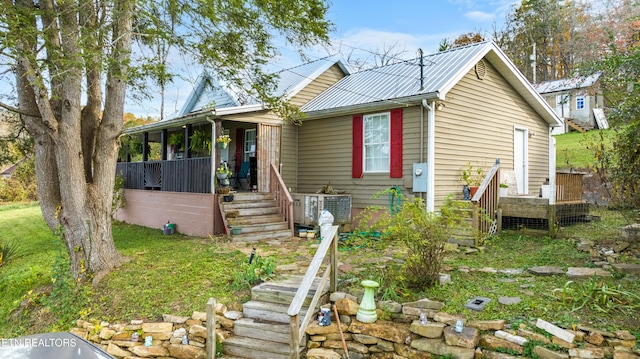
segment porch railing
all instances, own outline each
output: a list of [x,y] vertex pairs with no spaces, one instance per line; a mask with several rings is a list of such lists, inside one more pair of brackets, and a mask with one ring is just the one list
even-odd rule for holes
[[500,173],[499,175],[500,162],[497,158],[496,162],[487,174],[471,201],[473,205],[473,227],[474,231],[478,231],[478,235],[484,235],[488,233],[490,228],[497,216],[498,205],[499,185]]
[[578,203],[582,202],[583,186],[582,179],[583,181],[583,173],[564,173],[556,172],[556,204],[565,203]]
[[159,161],[131,162],[117,162],[116,175],[123,177],[125,180],[124,188],[129,189],[142,189],[166,191],[200,193],[211,193],[211,158],[188,158],[190,159]]
[[273,163],[270,165],[270,191],[274,196],[280,211],[284,218],[285,222],[287,222],[291,231],[291,235],[294,235],[293,200],[279,172]]
[[[323,234],[323,239],[309,266],[293,299],[289,307],[287,312],[290,317],[290,330],[291,334],[290,351],[290,359],[298,359],[299,355],[301,339],[305,334],[306,329],[312,319],[316,314],[315,309],[322,295],[325,286],[328,280],[330,284],[330,292],[335,292],[337,289],[337,282],[338,278],[337,265],[338,226],[332,226],[326,237]],[[326,257],[326,253],[330,250],[330,262],[327,266],[321,279],[319,286],[315,290],[315,294],[310,303],[306,314],[301,323],[299,315],[302,307],[320,268]]]

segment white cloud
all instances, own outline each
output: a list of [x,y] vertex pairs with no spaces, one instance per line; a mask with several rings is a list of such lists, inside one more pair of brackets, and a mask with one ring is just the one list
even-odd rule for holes
[[468,12],[463,16],[468,19],[472,21],[479,22],[487,22],[492,21],[495,19],[495,15],[481,11],[470,11],[472,12]]

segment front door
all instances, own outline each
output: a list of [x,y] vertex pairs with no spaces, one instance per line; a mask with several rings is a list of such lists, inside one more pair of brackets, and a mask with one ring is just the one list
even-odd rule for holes
[[514,169],[517,185],[517,194],[526,194],[528,191],[528,130],[523,128],[514,128]]

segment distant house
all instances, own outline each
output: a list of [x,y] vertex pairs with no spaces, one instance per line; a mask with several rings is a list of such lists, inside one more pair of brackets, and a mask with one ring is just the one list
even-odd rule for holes
[[[351,74],[340,61],[325,59],[281,72],[278,89],[308,116],[301,126],[294,126],[278,118],[260,103],[237,102],[238,95],[221,87],[197,86],[180,117],[128,130],[132,134],[140,134],[145,142],[156,141],[162,144],[162,161],[138,164],[121,163],[118,168],[126,179],[127,207],[118,213],[118,219],[150,226],[160,226],[165,218],[184,222],[177,225],[187,234],[202,235],[226,231],[225,206],[215,192],[214,165],[226,160],[236,172],[244,162],[251,161],[251,186],[255,185],[258,192],[275,192],[274,196],[281,198],[282,192],[297,194],[314,193],[327,183],[351,198],[352,215],[371,204],[388,205],[387,199],[372,199],[372,194],[393,186],[409,197],[424,197],[429,211],[437,210],[447,195],[461,196],[460,172],[470,163],[488,170],[498,158],[503,171],[510,175],[513,194],[537,194],[546,178],[555,179],[555,148],[551,130],[561,124],[560,119],[494,42],[483,42],[403,62]],[[209,131],[212,138],[227,133],[233,140],[227,149],[215,149],[197,159],[187,145],[179,159],[169,160],[170,146],[166,141],[172,133],[182,132],[187,138],[197,127]],[[284,183],[279,188],[274,182]]]
[[579,131],[588,130],[595,128],[608,128],[608,124],[605,119],[603,110],[604,104],[604,99],[601,91],[598,85],[600,74],[594,74],[589,76],[582,76],[566,79],[544,82],[533,85],[537,92],[541,94],[546,101],[563,121],[563,126],[554,129],[553,134],[559,134],[567,132],[571,128]]
[[26,160],[26,158],[24,158],[19,161],[9,166],[1,171],[0,170],[0,175],[1,177],[6,179],[11,178],[11,177],[20,164]]

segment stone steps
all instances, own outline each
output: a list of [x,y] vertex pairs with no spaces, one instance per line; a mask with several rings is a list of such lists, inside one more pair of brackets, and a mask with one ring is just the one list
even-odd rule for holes
[[[291,338],[289,322],[290,318],[287,313],[289,305],[301,283],[302,276],[288,276],[276,281],[266,282],[252,288],[252,300],[243,304],[243,318],[236,320],[234,324],[234,335],[225,340],[224,345],[225,358],[234,357],[253,359],[270,358],[281,359],[290,358],[290,346]],[[328,302],[328,289],[326,289],[320,303]],[[306,307],[311,300],[316,290],[311,290],[307,298]],[[303,307],[299,315],[302,319],[309,309]],[[304,349],[306,342],[306,335],[301,341],[300,352]],[[312,288],[318,286],[322,279],[316,277]]]

